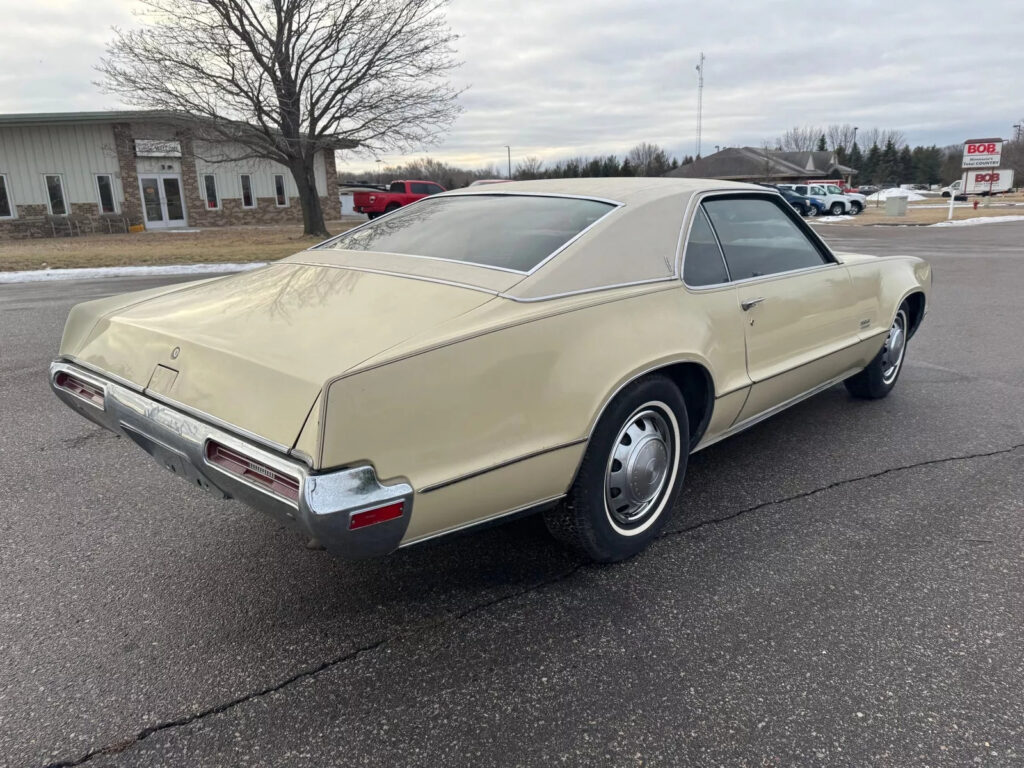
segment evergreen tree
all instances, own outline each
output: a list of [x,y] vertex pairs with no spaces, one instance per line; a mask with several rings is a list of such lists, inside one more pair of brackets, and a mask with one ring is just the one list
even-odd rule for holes
[[620,176],[631,176],[635,175],[634,170],[630,161],[628,157],[624,159],[620,168]]
[[858,171],[857,178],[858,182],[867,183],[863,168],[864,164],[864,158],[858,145],[854,142],[849,152],[846,160],[844,164]]
[[879,182],[878,172],[881,159],[881,152],[877,144],[872,144],[867,155],[864,159],[862,172],[864,176],[865,183],[875,184]]
[[888,139],[882,151],[876,171],[876,176],[880,184],[889,185],[896,184],[899,175],[900,167],[899,153],[892,139]]
[[904,145],[900,151],[898,157],[898,183],[914,183],[914,165],[911,151],[908,145]]
[[826,138],[823,133],[819,138],[816,147],[816,151],[827,151],[828,147],[827,146]]

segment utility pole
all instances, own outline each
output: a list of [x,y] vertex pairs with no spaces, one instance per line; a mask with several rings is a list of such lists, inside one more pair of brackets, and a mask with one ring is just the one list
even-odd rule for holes
[[701,156],[702,122],[702,95],[704,84],[704,69],[705,55],[701,51],[698,64],[696,68],[698,75],[697,117],[696,140],[696,157],[698,160]]
[[511,155],[510,154],[510,146],[506,145],[507,152],[508,156],[508,179],[512,179]]
[[1020,142],[1024,136],[1024,124],[1020,123],[1013,125],[1014,131],[1014,140]]

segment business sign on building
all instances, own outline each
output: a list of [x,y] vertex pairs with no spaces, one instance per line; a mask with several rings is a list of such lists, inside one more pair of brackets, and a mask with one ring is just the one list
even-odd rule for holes
[[973,168],[998,168],[1000,164],[1002,139],[975,139],[965,141],[962,167],[966,169]]
[[176,140],[146,139],[135,139],[135,155],[138,157],[167,157],[180,158],[182,154],[181,149],[180,142]]

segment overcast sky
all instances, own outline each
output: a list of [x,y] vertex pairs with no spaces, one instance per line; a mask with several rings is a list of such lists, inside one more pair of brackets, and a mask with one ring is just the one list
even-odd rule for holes
[[[955,144],[968,137],[1008,136],[1024,116],[1024,1],[994,0],[972,4],[957,0],[903,0],[840,2],[793,0],[730,0],[711,2],[656,0],[453,0],[449,14],[464,65],[455,78],[456,87],[470,86],[462,99],[464,111],[442,145],[417,153],[473,167],[495,164],[504,167],[506,143],[512,146],[513,161],[530,154],[553,160],[579,154],[622,153],[640,140],[659,143],[678,155],[695,153],[697,57],[702,49],[707,56],[704,98],[704,155],[719,145],[757,145],[795,125],[838,123],[899,128],[911,143]],[[0,17],[6,22],[0,51],[0,112],[96,110],[119,105],[91,84],[112,25],[131,25],[132,0],[0,0]],[[372,160],[347,156],[338,162],[346,170],[373,167]],[[402,160],[398,155],[384,155],[388,163]]]

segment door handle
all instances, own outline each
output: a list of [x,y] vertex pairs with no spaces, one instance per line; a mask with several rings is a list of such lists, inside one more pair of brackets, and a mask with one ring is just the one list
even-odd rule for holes
[[741,301],[741,308],[745,311],[749,311],[753,307],[763,302],[766,299],[763,297],[758,297],[756,298],[748,299]]

